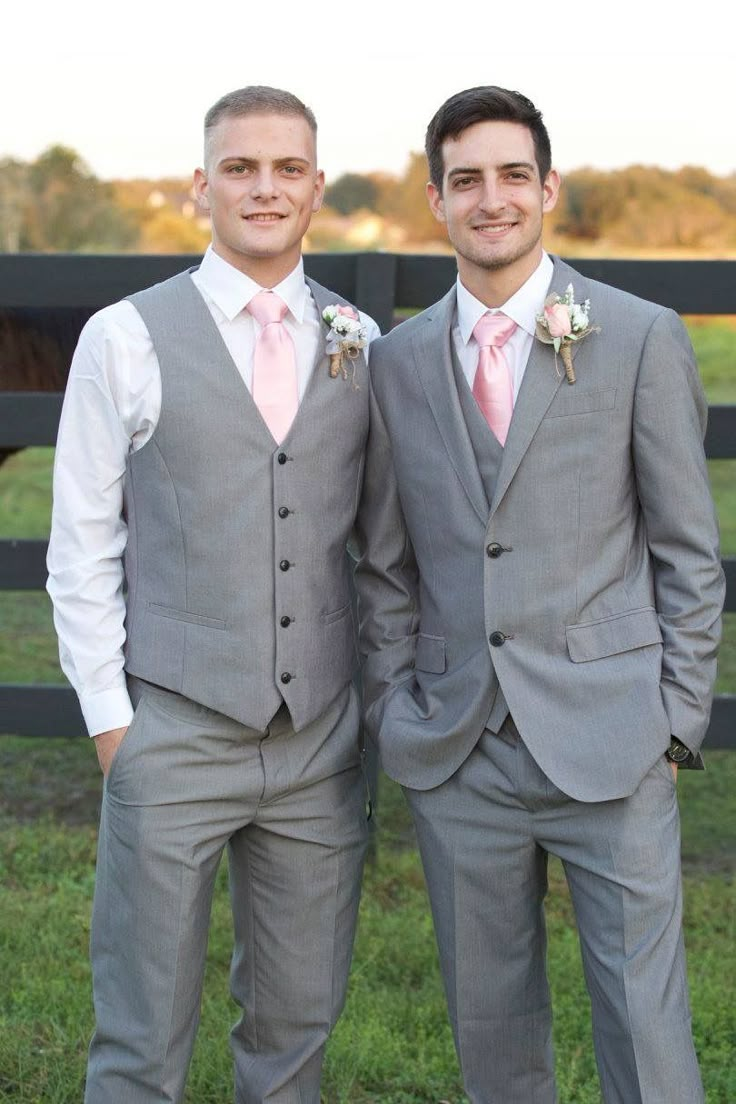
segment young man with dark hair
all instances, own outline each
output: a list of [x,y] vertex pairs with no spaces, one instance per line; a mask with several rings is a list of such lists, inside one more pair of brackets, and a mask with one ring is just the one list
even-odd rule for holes
[[675,313],[588,279],[542,250],[543,218],[556,204],[559,186],[540,114],[523,95],[492,87],[462,91],[442,106],[428,127],[429,206],[447,229],[458,260],[458,281],[444,299],[375,344],[370,361],[374,401],[367,478],[386,488],[380,515],[366,528],[359,572],[367,727],[379,744],[384,769],[404,786],[415,821],[433,912],[450,1014],[466,1090],[473,1104],[548,1104],[556,1101],[544,929],[547,855],[563,861],[578,924],[603,1098],[609,1104],[698,1104],[703,1094],[691,1033],[681,927],[677,764],[697,766],[709,716],[724,590],[717,531],[702,445],[707,409],[688,337]]
[[[237,1104],[318,1104],[323,1049],[344,1001],[366,841],[365,792],[360,759],[358,705],[351,681],[355,657],[346,546],[359,497],[369,413],[365,345],[377,332],[375,324],[303,274],[302,239],[323,198],[324,178],[317,166],[314,116],[297,98],[281,90],[249,87],[226,96],[207,113],[205,165],[195,173],[195,194],[212,219],[212,243],[199,267],[102,310],[84,328],[70,373],[57,447],[49,581],[64,668],[77,691],[105,778],[91,942],[96,1020],[86,1083],[86,1104],[177,1104],[181,1102],[198,1020],[211,902],[221,852],[228,851],[235,942],[230,988],[243,1013],[231,1036]],[[352,336],[350,378],[331,372],[328,354],[340,355],[340,337],[329,321],[338,315]]]

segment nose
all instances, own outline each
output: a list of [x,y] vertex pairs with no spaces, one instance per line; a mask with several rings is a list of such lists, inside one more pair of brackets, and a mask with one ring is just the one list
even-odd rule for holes
[[502,192],[495,179],[490,178],[484,180],[479,202],[479,207],[486,213],[493,213],[498,211],[504,207],[504,200]]
[[254,175],[252,182],[252,194],[254,198],[268,199],[279,195],[278,181],[274,173],[268,168],[263,168]]

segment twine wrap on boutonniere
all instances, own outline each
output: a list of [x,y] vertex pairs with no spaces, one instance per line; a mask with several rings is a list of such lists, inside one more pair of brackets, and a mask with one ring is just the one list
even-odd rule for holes
[[557,369],[557,354],[561,356],[565,370],[565,374],[569,384],[574,384],[576,379],[573,363],[573,345],[592,333],[600,333],[600,327],[589,325],[590,300],[586,299],[581,305],[575,302],[573,285],[569,284],[563,296],[552,293],[547,297],[542,313],[536,316],[536,337],[544,343],[553,345],[555,352],[555,365]]
[[[331,378],[336,378],[341,374],[344,380],[349,379],[345,359],[353,362],[357,360],[360,350],[367,346],[367,336],[365,327],[361,322],[355,310],[351,306],[333,305],[325,308],[322,313],[322,317],[329,327],[325,348],[329,358],[329,373]],[[356,388],[355,379],[355,366],[353,363],[353,383]]]

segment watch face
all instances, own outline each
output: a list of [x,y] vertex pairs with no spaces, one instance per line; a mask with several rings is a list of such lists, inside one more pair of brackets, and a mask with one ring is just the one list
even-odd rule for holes
[[667,751],[667,756],[672,762],[679,763],[683,762],[688,759],[690,754],[689,749],[682,744],[674,740]]

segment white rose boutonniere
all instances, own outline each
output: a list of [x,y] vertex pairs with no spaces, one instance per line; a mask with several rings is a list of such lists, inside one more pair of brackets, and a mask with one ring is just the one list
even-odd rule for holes
[[353,307],[338,305],[325,307],[322,313],[323,320],[328,324],[329,330],[326,340],[326,350],[329,357],[329,368],[330,378],[336,378],[340,373],[344,379],[349,378],[344,358],[354,362],[367,343],[366,330]]
[[563,296],[552,294],[547,298],[543,310],[536,318],[536,337],[544,343],[553,345],[556,359],[558,352],[562,358],[568,383],[572,385],[576,382],[572,350],[573,345],[592,333],[600,332],[600,327],[589,325],[590,300],[585,300],[581,305],[575,302],[573,285],[569,284]]

